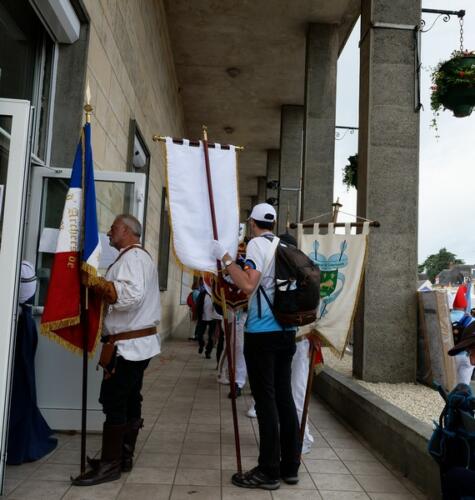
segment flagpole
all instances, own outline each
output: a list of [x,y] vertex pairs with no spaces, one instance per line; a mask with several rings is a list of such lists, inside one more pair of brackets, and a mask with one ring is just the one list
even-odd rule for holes
[[[237,468],[237,473],[242,474],[242,468],[240,448],[240,441],[237,412],[236,403],[236,395],[235,376],[232,357],[231,359],[231,335],[229,325],[227,318],[227,306],[225,298],[225,293],[223,285],[222,267],[219,258],[217,261],[219,289],[224,322],[224,327],[226,347],[226,354],[228,361],[228,370],[230,383],[232,412],[236,454]],[[213,233],[213,239],[218,240],[218,233],[215,210],[211,173],[208,148],[208,144],[207,127],[203,125],[203,147],[206,171],[207,186],[208,190]]]
[[[81,296],[82,300],[81,309],[81,322],[83,333],[82,382],[82,396],[81,419],[81,440],[80,463],[80,473],[84,475],[86,468],[86,442],[87,420],[87,404],[88,382],[88,335],[89,331],[88,316],[88,288],[81,284]],[[82,193],[82,243],[81,254],[84,250],[84,238],[85,216],[85,170],[84,166],[85,158],[83,157]],[[86,123],[90,124],[93,108],[89,102],[89,86],[86,92],[86,104],[84,107]],[[83,143],[85,146],[85,137],[83,131]],[[83,155],[85,154],[85,149],[83,149]]]

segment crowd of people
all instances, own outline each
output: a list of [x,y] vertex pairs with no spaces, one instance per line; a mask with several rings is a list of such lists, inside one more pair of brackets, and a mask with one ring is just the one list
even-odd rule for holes
[[[259,430],[259,454],[257,466],[246,472],[233,474],[231,481],[237,487],[271,489],[279,488],[281,480],[289,484],[297,484],[301,453],[309,451],[313,439],[307,427],[303,450],[300,435],[300,428],[308,369],[308,343],[304,337],[296,341],[297,327],[282,326],[277,320],[272,309],[275,286],[275,250],[279,240],[273,233],[276,217],[275,209],[269,203],[255,205],[248,221],[252,237],[235,260],[218,240],[213,242],[213,256],[221,262],[230,282],[248,297],[234,311],[236,389],[230,391],[230,397],[239,397],[247,379],[255,402],[248,414],[257,418]],[[83,283],[102,296],[107,306],[102,340],[103,346],[100,364],[105,370],[99,398],[106,416],[103,429],[101,458],[88,460],[90,469],[72,481],[76,486],[88,486],[118,479],[123,471],[131,471],[136,440],[143,421],[141,417],[141,390],[144,373],[151,358],[160,352],[160,342],[157,328],[160,318],[160,305],[157,272],[152,260],[140,243],[141,225],[134,217],[124,214],[116,218],[108,234],[111,243],[120,253],[103,278],[84,275]],[[193,339],[198,342],[198,353],[209,360],[216,343],[216,359],[221,383],[230,380],[224,369],[222,313],[213,301],[212,281],[205,275],[196,284],[189,298],[196,323]],[[295,240],[287,240],[287,244],[295,245]]]
[[[314,441],[307,424],[302,439],[300,431],[309,366],[309,340],[304,336],[299,336],[297,326],[280,324],[272,307],[275,290],[275,252],[278,244],[297,246],[290,234],[273,235],[277,214],[271,205],[263,203],[254,207],[248,221],[251,239],[241,246],[236,260],[216,239],[212,244],[213,256],[221,262],[228,281],[246,297],[231,312],[234,338],[233,342],[235,377],[230,377],[226,369],[224,346],[223,316],[213,292],[213,279],[205,275],[196,281],[188,300],[196,325],[192,339],[198,342],[198,353],[209,360],[215,347],[219,382],[225,384],[234,378],[236,385],[228,397],[240,397],[247,380],[254,402],[246,414],[257,419],[259,432],[259,454],[256,466],[243,473],[235,473],[230,480],[238,487],[272,490],[279,488],[282,481],[291,485],[298,484],[301,455],[309,452]],[[83,284],[102,296],[105,306],[105,314],[100,365],[105,369],[99,398],[105,415],[100,459],[88,458],[89,470],[71,481],[77,486],[89,486],[119,479],[121,473],[132,469],[136,440],[143,424],[141,390],[145,371],[152,357],[160,353],[160,337],[158,333],[161,312],[157,271],[152,258],[140,243],[142,229],[138,220],[131,215],[123,214],[116,217],[108,233],[110,244],[119,251],[118,257],[109,267],[104,278],[82,274]],[[456,359],[458,378],[457,393],[472,395],[469,386],[475,364],[475,322],[472,314],[456,311],[467,307],[459,295],[454,301],[453,326],[455,345],[448,353]],[[475,472],[468,467],[446,464],[440,469],[445,498],[460,498],[475,491]],[[56,444],[50,437],[51,430],[36,416],[42,426],[42,435],[38,443],[47,451]],[[28,307],[22,305],[23,317],[28,319]],[[467,401],[475,399],[467,396]]]
[[[274,236],[276,213],[271,205],[262,202],[253,208],[248,223],[252,238],[236,260],[218,240],[212,243],[213,256],[221,262],[229,280],[248,297],[245,306],[234,309],[235,360],[236,390],[230,392],[230,397],[239,397],[247,378],[255,405],[248,410],[248,415],[257,418],[259,433],[259,454],[256,466],[243,473],[235,473],[230,480],[237,487],[271,490],[279,488],[282,481],[293,486],[298,483],[301,454],[310,450],[313,439],[307,426],[304,439],[299,436],[308,370],[308,339],[298,337],[298,327],[279,323],[272,307],[275,290],[275,251],[280,240],[289,245],[296,245],[289,235]],[[141,389],[144,371],[152,357],[161,351],[157,327],[160,317],[158,281],[152,259],[139,243],[141,230],[137,220],[127,215],[117,216],[109,232],[110,244],[120,251],[118,259],[110,267],[105,277],[86,284],[102,294],[108,306],[105,322],[105,343],[114,346],[114,354],[109,364],[105,363],[105,374],[101,389],[101,400],[106,418],[101,459],[89,460],[90,470],[73,481],[76,485],[90,485],[113,480],[132,468],[135,443],[141,424]],[[204,276],[192,292],[190,302],[194,310],[196,325],[194,336],[198,343],[198,353],[209,359],[216,344],[219,382],[228,382],[230,378],[224,368],[222,314],[213,301],[212,282]],[[459,368],[464,362],[470,369],[460,369],[469,384],[475,361],[475,323],[465,315],[454,322],[454,334],[458,328],[455,347],[448,354],[460,357]],[[474,471],[451,466],[440,470],[445,498],[463,498],[458,493],[472,492]]]

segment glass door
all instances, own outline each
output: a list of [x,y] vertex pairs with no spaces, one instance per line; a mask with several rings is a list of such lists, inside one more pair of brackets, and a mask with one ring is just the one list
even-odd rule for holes
[[[33,166],[25,258],[36,265],[36,273],[39,279],[39,283],[35,299],[34,315],[38,322],[41,318],[56,245],[56,240],[71,173],[71,169],[59,169]],[[35,362],[38,406],[51,428],[58,430],[80,430],[81,398],[81,379],[82,361],[80,357],[40,334]],[[110,247],[106,235],[116,215],[123,213],[132,213],[142,222],[144,216],[145,174],[125,172],[113,172],[95,171],[95,181],[98,221],[102,245],[100,268],[104,271],[117,255],[117,251]],[[96,370],[98,351],[96,357],[89,362],[88,377],[88,431],[102,430],[103,414],[98,401],[101,372]]]
[[0,449],[0,495],[3,489],[4,470],[6,458],[6,440],[8,424],[11,366],[13,354],[16,322],[18,311],[17,301],[21,252],[24,223],[27,179],[27,170],[29,124],[30,116],[30,102],[7,99],[0,99],[0,274],[1,278],[0,293]]

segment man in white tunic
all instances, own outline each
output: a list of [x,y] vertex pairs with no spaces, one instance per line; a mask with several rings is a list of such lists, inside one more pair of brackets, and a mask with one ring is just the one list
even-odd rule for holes
[[134,216],[123,214],[116,217],[108,233],[110,244],[120,252],[115,262],[108,268],[105,278],[93,278],[91,282],[84,278],[86,284],[102,295],[106,307],[102,342],[116,350],[110,360],[106,360],[100,394],[100,399],[106,418],[103,429],[102,454],[99,460],[87,459],[92,469],[73,481],[74,485],[88,486],[118,479],[122,472],[130,471],[132,467],[132,460],[138,433],[143,424],[141,416],[141,394],[144,372],[151,358],[160,353],[160,339],[157,329],[160,319],[160,302],[158,276],[155,264],[150,256],[140,244],[141,230],[140,222]]

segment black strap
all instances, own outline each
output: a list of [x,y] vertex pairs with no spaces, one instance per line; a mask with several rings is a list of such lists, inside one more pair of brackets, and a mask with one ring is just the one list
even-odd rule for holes
[[263,295],[266,301],[274,316],[275,316],[274,312],[273,305],[270,301],[270,300],[261,284],[259,287],[259,290]]
[[263,287],[260,285],[258,289],[257,295],[258,299],[258,312],[260,320],[261,318],[261,309],[260,294],[262,293],[277,323],[281,326],[282,330],[282,331],[286,331],[286,326],[281,325],[277,318],[276,318],[274,310],[273,305],[270,300]]
[[275,318],[274,308],[273,310],[273,305],[261,284],[259,286],[257,294],[258,312],[258,316],[260,320],[262,317],[261,295],[261,293],[262,293],[271,311]]
[[261,300],[260,293],[261,287],[260,284],[257,293],[257,299],[258,315],[259,319],[262,319],[262,313]]

